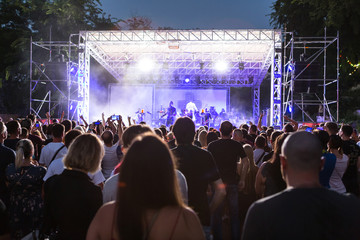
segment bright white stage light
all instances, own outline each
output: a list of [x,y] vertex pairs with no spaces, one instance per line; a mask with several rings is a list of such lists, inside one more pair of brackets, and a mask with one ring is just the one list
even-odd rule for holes
[[223,73],[227,71],[228,69],[228,63],[222,60],[216,62],[214,67],[216,71]]
[[152,59],[146,58],[142,58],[144,59],[140,59],[138,63],[138,68],[143,72],[149,72],[154,69],[155,65],[154,61]]

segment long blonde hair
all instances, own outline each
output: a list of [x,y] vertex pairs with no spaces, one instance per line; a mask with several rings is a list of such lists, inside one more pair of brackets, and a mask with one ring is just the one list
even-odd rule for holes
[[31,141],[27,139],[22,139],[17,143],[16,150],[15,166],[16,168],[20,168],[22,164],[24,159],[31,159],[34,152],[34,147]]

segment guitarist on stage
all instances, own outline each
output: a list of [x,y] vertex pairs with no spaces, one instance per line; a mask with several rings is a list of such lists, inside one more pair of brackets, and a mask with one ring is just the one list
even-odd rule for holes
[[162,116],[162,117],[166,115],[167,115],[166,125],[167,127],[173,124],[175,119],[176,113],[177,115],[176,110],[176,109],[177,108],[173,107],[173,101],[170,101],[169,106],[166,113]]

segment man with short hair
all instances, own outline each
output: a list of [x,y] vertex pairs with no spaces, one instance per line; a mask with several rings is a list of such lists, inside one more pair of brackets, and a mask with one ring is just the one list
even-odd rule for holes
[[359,195],[358,170],[360,169],[360,148],[356,143],[355,141],[350,138],[353,132],[353,128],[349,125],[343,125],[340,130],[339,133],[340,136],[343,141],[343,152],[349,157],[348,166],[343,176],[342,180],[346,188],[347,192],[355,194],[356,196],[360,196]]
[[[185,176],[188,186],[188,196],[189,204],[198,215],[206,236],[208,240],[210,237],[210,219],[211,214],[219,205],[222,201],[225,195],[225,190],[217,168],[211,153],[205,150],[193,145],[195,133],[195,123],[188,117],[181,117],[176,120],[172,130],[175,136],[177,146],[172,151],[178,160],[178,168]],[[207,194],[208,184],[212,184],[215,190],[214,196],[210,204],[208,202]]]
[[255,239],[260,240],[265,239],[269,240],[294,239],[360,239],[360,201],[352,195],[348,194],[340,194],[334,191],[322,187],[319,181],[319,172],[323,165],[321,144],[317,137],[310,133],[305,131],[300,131],[292,134],[286,139],[282,147],[281,164],[282,173],[288,187],[287,189],[279,193],[257,201],[250,208],[246,217],[242,239],[245,240]]
[[329,136],[334,135],[336,135],[338,132],[338,125],[334,122],[326,122],[324,126],[324,130],[328,132]]
[[13,121],[10,121],[6,124],[9,137],[4,141],[4,145],[10,148],[15,151],[16,151],[16,146],[18,142],[20,139],[19,137],[21,133],[21,126],[19,122],[15,120],[11,120]]
[[[211,142],[208,146],[208,151],[213,155],[220,174],[221,178],[225,185],[226,189],[226,199],[229,209],[231,229],[231,239],[240,239],[240,233],[239,229],[240,223],[238,205],[238,191],[243,189],[245,186],[245,179],[249,164],[249,160],[243,148],[241,143],[231,139],[233,125],[228,121],[223,121],[220,127],[221,139]],[[222,239],[222,215],[224,207],[222,203],[214,214],[212,226],[214,235],[214,239]],[[238,169],[239,165],[244,167],[242,169]],[[238,179],[240,173],[240,182]]]
[[243,131],[239,129],[234,129],[232,135],[232,139],[238,142],[243,145],[245,144],[243,136]]
[[39,164],[47,167],[50,165],[51,161],[64,156],[67,152],[65,148],[65,146],[62,141],[65,133],[65,127],[61,124],[54,124],[52,130],[53,141],[44,146],[41,152],[39,163]]

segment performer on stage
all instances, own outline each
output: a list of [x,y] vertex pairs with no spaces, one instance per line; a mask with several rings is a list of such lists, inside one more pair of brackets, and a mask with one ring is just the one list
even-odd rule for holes
[[190,102],[186,104],[187,116],[193,120],[194,122],[195,120],[195,115],[194,115],[196,111],[198,111],[197,107],[196,107],[195,103],[194,103],[190,101]]
[[167,116],[166,125],[167,127],[173,124],[177,113],[176,114],[176,109],[177,108],[173,107],[173,101],[170,101],[169,106],[167,110]]

